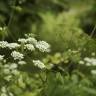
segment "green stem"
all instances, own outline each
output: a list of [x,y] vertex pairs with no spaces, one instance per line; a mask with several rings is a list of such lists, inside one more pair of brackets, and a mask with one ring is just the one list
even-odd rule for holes
[[95,32],[96,28],[96,23],[90,35],[91,39],[92,38]]

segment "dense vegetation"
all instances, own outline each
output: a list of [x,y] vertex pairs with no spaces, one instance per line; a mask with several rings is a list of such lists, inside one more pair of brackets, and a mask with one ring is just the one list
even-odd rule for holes
[[96,40],[96,0],[0,0],[0,96],[96,96]]

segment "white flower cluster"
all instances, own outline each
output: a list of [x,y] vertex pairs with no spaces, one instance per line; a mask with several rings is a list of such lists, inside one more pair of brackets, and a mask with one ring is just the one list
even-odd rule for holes
[[21,46],[17,43],[8,43],[7,46],[9,49],[14,49],[19,47]]
[[[84,60],[79,61],[79,64],[85,64],[85,65],[90,67],[91,66],[95,67],[96,65],[96,59],[92,57],[93,58],[85,57]],[[94,69],[92,69],[91,72],[91,74],[96,75],[96,70]]]
[[15,60],[20,60],[24,58],[24,55],[22,53],[15,51],[14,50],[11,54],[11,55],[14,59]]
[[0,96],[14,96],[13,93],[9,92],[8,91],[6,87],[4,85],[1,89],[1,95]]
[[18,42],[21,43],[21,44],[15,43],[9,43],[6,41],[0,41],[0,48],[4,48],[15,49],[22,47],[22,46],[22,42],[24,45],[24,49],[26,49],[30,51],[34,51],[35,49],[35,47],[41,51],[42,52],[50,52],[50,46],[47,42],[43,41],[38,41],[34,38],[30,37],[28,38],[24,39],[26,38],[22,38],[18,39]]
[[5,48],[14,49],[19,47],[21,46],[17,43],[9,43],[6,41],[0,41],[0,48]]
[[37,43],[37,40],[34,38],[30,37],[26,40],[28,43],[35,44]]
[[41,69],[45,68],[47,67],[43,64],[45,63],[43,63],[39,60],[33,60],[34,65]]
[[21,38],[17,40],[19,41],[17,42],[23,43],[27,43],[26,39],[25,38]]
[[36,44],[37,42],[38,41],[34,38],[30,37],[26,39],[24,38],[22,38],[18,39],[18,42],[23,43],[27,43]]
[[14,76],[19,75],[20,72],[19,71],[17,68],[18,68],[18,65],[16,63],[12,63],[10,64],[5,64],[3,67],[3,72],[5,76],[4,77],[5,80],[10,81],[12,79],[13,75],[16,75]]
[[0,60],[1,62],[4,58],[4,55],[0,55]]
[[0,47],[2,48],[6,48],[8,46],[8,42],[6,41],[0,41]]
[[[0,76],[4,76],[3,77],[2,79],[8,81],[10,81],[14,76],[13,75],[15,75],[15,76],[18,75],[19,75],[19,70],[16,68],[18,68],[18,64],[9,62],[5,62],[8,60],[4,59],[4,55],[0,55]],[[9,96],[9,95],[8,94],[8,96]]]
[[[22,38],[18,39],[18,43],[9,43],[6,41],[0,41],[0,49],[5,50],[5,48],[9,50],[10,56],[9,53],[6,59],[6,54],[2,55],[0,55],[0,78],[1,76],[0,80],[5,82],[7,81],[8,83],[12,81],[13,83],[14,81],[15,83],[15,77],[17,81],[16,81],[17,83],[18,82],[18,78],[20,82],[19,76],[23,74],[20,74],[21,71],[19,69],[19,65],[23,65],[28,63],[27,62],[22,60],[28,56],[26,55],[27,53],[28,52],[29,55],[29,53],[28,51],[30,51],[31,55],[32,54],[31,52],[36,50],[34,49],[38,49],[42,52],[49,52],[50,50],[50,46],[47,42],[43,41],[38,41],[34,38],[30,37],[26,38]],[[7,91],[9,90],[5,89],[9,87],[7,86],[6,88],[1,86],[0,85],[1,90],[0,92],[0,96],[15,96],[10,92]],[[39,67],[37,68],[43,69],[47,67],[39,60],[33,60],[34,66]]]
[[47,42],[43,41],[38,41],[36,44],[36,48],[37,48],[42,52],[50,52],[50,46]]
[[4,30],[2,29],[4,28],[0,27],[0,31]]
[[96,75],[96,70],[91,70],[91,74]]
[[24,47],[24,49],[28,49],[30,51],[34,51],[35,49],[33,45],[31,44],[26,44]]
[[24,38],[19,39],[18,42],[25,44],[24,47],[24,49],[26,49],[30,51],[34,51],[35,49],[35,47],[41,51],[42,52],[50,52],[50,46],[47,42],[43,41],[38,41],[34,38],[30,37],[26,39]]
[[95,58],[91,58],[85,57],[84,60],[79,61],[79,64],[85,64],[87,66],[96,66],[96,59]]
[[27,63],[24,61],[19,61],[18,64],[21,65],[25,65]]
[[96,66],[96,59],[94,58],[90,58],[86,57],[85,59],[84,57],[84,61],[85,61],[87,66]]

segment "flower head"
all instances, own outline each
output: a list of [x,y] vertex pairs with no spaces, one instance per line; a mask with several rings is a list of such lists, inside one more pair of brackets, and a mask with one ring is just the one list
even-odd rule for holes
[[35,44],[37,43],[37,40],[35,38],[29,37],[30,38],[26,39],[28,43]]
[[20,60],[24,58],[23,54],[19,53],[21,52],[13,51],[11,54],[11,56],[15,59],[13,60],[18,60],[16,59]]
[[36,44],[36,48],[37,48],[42,52],[50,52],[50,46],[47,42],[43,41],[38,41]]
[[20,38],[19,40],[18,38],[18,42],[22,43],[26,43],[28,41],[24,38]]
[[6,48],[8,44],[8,42],[6,41],[0,41],[0,47],[2,48]]
[[0,55],[0,60],[1,62],[4,58],[4,56],[2,55]]
[[25,65],[27,63],[24,61],[19,61],[18,64],[21,65]]
[[45,68],[47,66],[43,65],[45,64],[43,63],[39,60],[33,60],[34,65],[40,68],[41,69]]
[[23,47],[26,47],[24,48],[30,51],[34,51],[35,49],[33,45],[31,44],[27,44]]
[[91,74],[96,75],[96,70],[91,70]]
[[10,43],[6,46],[10,49],[14,49],[19,47],[21,46],[17,43]]

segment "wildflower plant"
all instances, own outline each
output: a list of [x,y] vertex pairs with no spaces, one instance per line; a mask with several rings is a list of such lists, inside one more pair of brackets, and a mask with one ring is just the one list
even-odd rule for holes
[[78,95],[84,96],[88,96],[93,95],[91,96],[96,96],[96,82],[95,84],[96,78],[96,57],[95,52],[91,52],[93,53],[88,56],[84,56],[85,53],[81,53],[83,52],[79,49],[77,50],[69,49],[67,50],[62,53],[56,53],[53,55],[49,55],[45,58],[43,58],[44,65],[45,63],[47,67],[47,69],[51,71],[47,77],[47,84],[48,82],[47,86],[46,84],[47,88],[45,91],[45,95],[47,93],[48,95],[46,96],[66,96],[64,95],[69,96],[80,96]]
[[[12,88],[11,85],[14,84],[14,85],[17,84],[20,88],[19,83],[24,87],[24,84],[22,83],[24,78],[23,77],[23,71],[21,71],[21,69],[23,66],[28,64],[28,60],[25,59],[28,57],[29,53],[32,54],[34,53],[31,53],[37,50],[46,53],[44,52],[49,52],[50,50],[50,46],[47,42],[43,41],[38,41],[34,38],[29,36],[29,37],[24,38],[20,38],[19,37],[18,42],[14,43],[10,43],[6,41],[0,41],[0,50],[3,50],[0,55],[0,96],[16,96],[16,93],[15,95],[13,90],[11,93]],[[46,68],[45,64],[41,61],[35,58],[31,58],[30,56],[30,62],[32,66],[37,67],[41,70]],[[5,52],[7,49],[7,55],[6,52],[4,54],[4,50]]]

